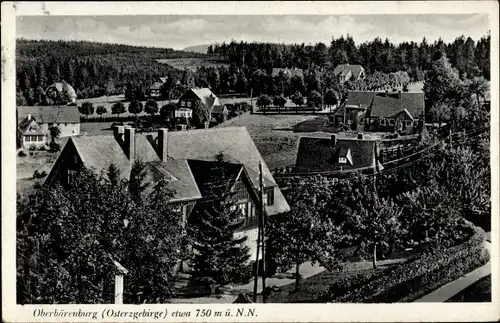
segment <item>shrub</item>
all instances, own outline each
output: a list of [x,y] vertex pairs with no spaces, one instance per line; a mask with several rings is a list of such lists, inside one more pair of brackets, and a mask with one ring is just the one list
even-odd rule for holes
[[45,145],[43,146],[42,146],[38,149],[41,151],[46,151],[46,149]]
[[54,141],[51,141],[49,145],[50,149],[49,151],[51,152],[55,152],[60,151],[60,147],[61,148],[59,143]]
[[36,150],[36,146],[37,145],[33,144],[29,146],[29,150],[32,151]]
[[21,151],[19,151],[18,155],[19,157],[23,157],[27,156],[26,151],[25,153],[22,149]]
[[387,303],[412,301],[441,286],[460,277],[485,263],[489,260],[489,254],[485,251],[483,243],[485,238],[483,230],[468,224],[465,228],[469,230],[469,239],[461,244],[447,249],[436,250],[412,261],[397,266],[387,274],[371,280],[360,288],[350,290],[343,296],[334,300],[338,302],[373,303]]

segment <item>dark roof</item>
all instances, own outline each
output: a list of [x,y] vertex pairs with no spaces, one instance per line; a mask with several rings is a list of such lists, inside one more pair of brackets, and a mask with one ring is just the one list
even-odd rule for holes
[[[168,155],[169,159],[166,164],[161,163],[156,149],[156,135],[148,134],[136,134],[136,157],[149,164],[149,177],[158,178],[163,172],[178,179],[178,182],[172,180],[172,185],[178,185],[179,192],[174,199],[196,198],[200,192],[195,192],[193,183],[195,183],[194,176],[189,176],[191,167],[186,160],[206,161],[215,162],[218,154],[222,152],[225,162],[238,165],[244,166],[248,174],[255,174],[249,178],[254,188],[259,188],[259,162],[262,162],[264,187],[274,187],[275,193],[275,204],[267,209],[270,214],[285,212],[289,210],[289,206],[274,180],[271,173],[245,127],[228,127],[185,131],[178,131],[168,132]],[[128,177],[131,169],[131,163],[124,153],[122,148],[112,135],[99,135],[95,136],[86,136],[72,137],[67,141],[74,144],[84,164],[93,167],[98,171],[106,170],[111,162],[115,163],[123,175]]]
[[272,71],[272,77],[274,77],[278,76],[281,71],[282,71],[290,77],[297,76],[301,78],[303,78],[304,77],[302,69],[295,68],[291,69],[283,68],[273,68]]
[[[410,92],[403,92],[399,93],[376,93],[376,94],[373,100],[370,116],[373,117],[393,117],[406,109],[410,113],[413,118],[422,118],[425,112],[424,93]],[[400,94],[402,98],[398,98]]]
[[331,147],[331,138],[324,138],[302,137],[300,140],[296,163],[296,166],[299,172],[311,172],[332,171],[339,170],[338,157],[344,157],[350,149],[352,160],[352,165],[348,164],[343,164],[344,169],[351,169],[374,166],[373,161],[375,153],[376,141],[372,140],[346,139],[337,139],[335,147]]
[[341,64],[341,65],[336,66],[334,70],[334,74],[343,76],[347,75],[350,70],[352,74],[355,78],[359,78],[360,73],[365,69],[360,65]]
[[375,92],[367,91],[348,91],[348,93],[346,105],[355,105],[360,107],[361,108],[368,108],[372,103],[373,99],[375,96]]
[[212,112],[210,113],[215,114],[220,114],[227,113],[227,109],[224,108],[226,108],[225,105],[215,105],[214,107],[213,105]]
[[203,197],[212,198],[229,192],[236,182],[243,170],[243,165],[224,162],[189,160],[188,163],[198,187]]
[[31,117],[39,124],[46,123],[80,123],[80,115],[77,106],[17,106],[18,116],[18,124],[25,120],[30,113]]

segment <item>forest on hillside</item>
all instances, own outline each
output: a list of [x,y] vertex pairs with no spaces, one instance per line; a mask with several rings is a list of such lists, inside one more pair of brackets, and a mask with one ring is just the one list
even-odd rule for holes
[[109,44],[77,41],[37,41],[18,39],[16,45],[16,73],[17,105],[34,105],[43,104],[44,90],[51,84],[64,80],[73,86],[79,98],[96,97],[106,95],[123,94],[128,83],[145,87],[150,85],[154,77],[165,76],[169,74],[173,77],[181,77],[180,72],[167,65],[156,62],[157,59],[192,57],[203,57],[203,54],[179,51],[166,48],[140,47],[116,44]]
[[[44,97],[43,90],[52,83],[63,79],[74,87],[80,99],[105,95],[126,94],[127,100],[135,99],[142,100],[147,97],[147,89],[153,82],[155,77],[168,75],[170,79],[161,90],[164,99],[175,99],[189,84],[209,88],[216,93],[253,93],[254,97],[261,94],[290,96],[298,93],[308,97],[313,91],[323,95],[330,90],[340,92],[350,89],[373,89],[385,85],[391,86],[395,84],[382,84],[402,73],[414,81],[423,81],[425,72],[432,67],[432,61],[442,54],[447,56],[452,66],[457,69],[463,79],[477,77],[490,78],[490,34],[476,41],[469,37],[462,36],[449,43],[439,40],[429,44],[425,38],[420,42],[405,42],[395,45],[387,39],[383,40],[379,38],[358,45],[350,35],[332,40],[330,44],[318,43],[314,45],[235,42],[209,45],[207,54],[193,53],[166,49],[86,42],[40,41],[17,40],[17,105],[37,105],[50,104]],[[225,61],[229,66],[202,66],[193,74],[156,62],[162,58],[184,58],[189,57],[217,57]],[[365,84],[336,85],[332,72],[335,66],[345,63],[362,65],[370,76]],[[271,77],[270,73],[273,67],[300,68],[304,70],[304,78]]]

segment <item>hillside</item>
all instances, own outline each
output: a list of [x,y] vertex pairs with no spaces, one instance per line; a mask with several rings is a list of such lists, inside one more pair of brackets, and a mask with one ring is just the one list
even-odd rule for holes
[[203,44],[199,45],[196,45],[187,47],[182,50],[188,52],[203,53],[203,54],[207,53],[208,47],[211,45],[207,44]]
[[79,98],[97,97],[104,95],[115,95],[124,93],[126,87],[136,87],[139,96],[143,95],[147,87],[152,83],[155,76],[162,76],[169,75],[173,78],[181,78],[182,74],[173,67],[165,64],[158,63],[156,59],[169,59],[193,57],[202,57],[202,54],[176,50],[169,48],[156,48],[78,41],[36,41],[20,39],[16,44],[16,65],[17,97],[18,105],[50,104],[45,97],[44,90],[51,84],[64,80],[73,86]]

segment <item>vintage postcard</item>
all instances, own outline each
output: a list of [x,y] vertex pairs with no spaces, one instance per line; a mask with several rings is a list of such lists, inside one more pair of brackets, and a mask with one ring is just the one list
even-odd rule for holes
[[2,2],[2,317],[5,322],[276,322],[496,321],[500,318],[498,248],[499,146],[498,1],[304,2]]

